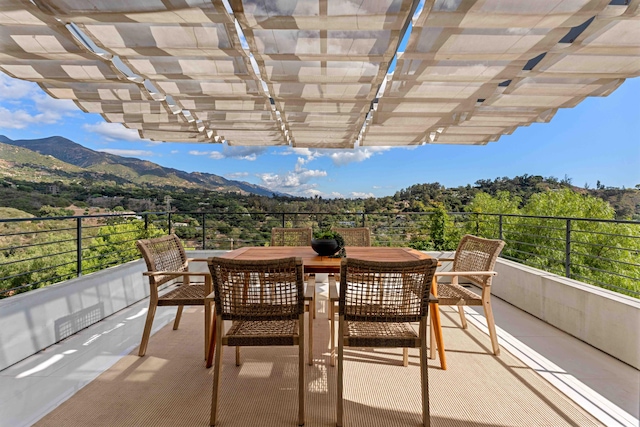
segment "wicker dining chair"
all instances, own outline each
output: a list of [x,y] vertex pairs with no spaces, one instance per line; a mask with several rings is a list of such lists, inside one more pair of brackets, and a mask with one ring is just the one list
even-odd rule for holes
[[[217,421],[218,391],[220,381],[223,346],[299,346],[298,399],[298,425],[303,425],[305,420],[304,407],[305,380],[304,375],[304,322],[303,273],[302,260],[298,258],[285,258],[270,260],[237,260],[213,257],[208,262],[213,281],[213,296],[216,310],[215,361],[210,425],[214,426]],[[232,321],[231,327],[224,335],[223,320]]]
[[[346,257],[341,263],[339,307],[338,354],[337,389],[337,426],[342,426],[343,416],[343,371],[344,347],[387,347],[420,348],[420,359],[423,423],[425,427],[430,426],[426,340],[427,322],[431,284],[438,262],[435,258],[414,261],[388,262],[361,260]],[[417,334],[409,322],[420,322]]]
[[[451,277],[451,283],[437,283],[432,291],[439,301],[439,306],[457,306],[463,329],[468,328],[464,312],[464,306],[483,306],[494,354],[498,356],[500,352],[490,300],[492,279],[497,273],[494,269],[496,261],[505,244],[502,240],[487,239],[466,234],[461,240],[456,250],[454,258],[439,258],[440,262],[453,262],[451,271],[440,271],[435,274],[436,279],[442,277]],[[460,278],[481,288],[481,296],[458,283]],[[435,357],[433,345],[431,351],[431,358]]]
[[[308,227],[302,228],[283,228],[275,227],[272,228],[271,241],[271,246],[310,246],[312,238],[312,228]],[[313,297],[309,302],[307,309],[312,314],[312,318],[315,319],[316,315],[316,303],[315,284],[313,287]],[[309,281],[309,276],[305,275],[305,281]]]
[[351,246],[366,247],[371,246],[370,239],[370,229],[367,227],[355,227],[351,228],[331,228],[337,232],[343,237],[346,247]]
[[[199,259],[187,258],[184,248],[180,240],[175,234],[151,239],[142,239],[137,241],[137,245],[147,265],[147,272],[142,273],[148,277],[150,289],[150,302],[139,350],[139,356],[145,355],[157,306],[177,306],[177,312],[174,322],[173,329],[177,331],[184,306],[205,306],[205,358],[207,353],[209,345],[211,322],[211,315],[210,306],[204,304],[205,297],[212,292],[212,284],[209,272],[189,272],[189,263],[197,261],[206,262],[206,259]],[[158,288],[179,278],[183,280],[175,288],[161,295]],[[193,281],[194,278],[200,278],[198,282]]]
[[271,235],[271,246],[310,246],[312,238],[312,230],[310,227],[304,228],[283,228],[273,227]]

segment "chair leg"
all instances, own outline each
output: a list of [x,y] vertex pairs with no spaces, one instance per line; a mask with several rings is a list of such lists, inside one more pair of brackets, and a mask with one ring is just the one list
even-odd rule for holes
[[[309,316],[308,335],[309,335],[308,340],[308,364],[309,366],[313,366],[313,316],[309,312]],[[315,312],[315,295],[313,300],[310,305],[310,310],[313,306],[314,308],[314,314]]]
[[336,427],[341,427],[343,423],[343,321],[344,323],[342,314],[339,321],[338,336],[338,357],[337,380],[337,400],[336,423]]
[[145,355],[152,327],[157,305],[153,304],[149,307],[147,315],[144,329],[139,351],[139,356],[143,356]]
[[484,305],[484,309],[485,315],[493,349],[494,355],[499,356],[500,354],[500,348],[498,343],[497,334],[495,328],[495,324],[493,315],[491,305],[488,300]]
[[436,339],[434,326],[434,322],[432,320],[429,325],[430,333],[430,339],[429,343],[430,349],[430,354],[429,358],[434,361],[436,357]]
[[299,411],[298,425],[302,427],[305,423],[305,392],[306,386],[305,377],[304,354],[304,313],[299,316],[299,339],[298,343],[299,347],[299,380],[298,389]]
[[207,361],[208,351],[210,346],[211,332],[211,318],[212,314],[211,305],[205,304],[204,309],[205,307],[205,334],[204,357]]
[[409,348],[405,347],[403,349],[403,366],[406,367],[408,366],[408,349]]
[[462,328],[467,330],[468,326],[464,312],[464,307],[463,305],[459,305],[457,306],[461,322]]
[[212,336],[211,335],[210,340],[206,362],[206,368],[208,369],[212,366],[213,362],[213,358],[217,340],[216,316],[214,316],[212,320],[211,330]]
[[420,361],[422,401],[422,407],[423,427],[430,427],[429,391],[428,390],[428,370],[427,357],[426,334],[426,319],[421,322],[421,329],[420,336],[421,340],[420,345]]
[[235,362],[236,366],[240,366],[240,348],[241,347],[237,346],[235,348]]
[[336,359],[335,351],[335,306],[333,302],[329,300],[329,304],[330,336],[330,366],[335,367],[335,357]]
[[222,326],[223,322],[221,318],[218,318],[216,322],[216,338],[215,361],[212,395],[210,422],[210,426],[215,426],[217,422],[218,391],[220,382],[221,364],[223,348],[222,343]]
[[173,330],[177,330],[179,326],[180,321],[183,309],[183,307],[181,304],[179,307],[178,305],[177,313],[174,321]]
[[312,305],[313,311],[313,319],[317,318],[316,317],[317,308],[316,305],[317,298],[316,293],[316,287],[314,282],[313,295]]

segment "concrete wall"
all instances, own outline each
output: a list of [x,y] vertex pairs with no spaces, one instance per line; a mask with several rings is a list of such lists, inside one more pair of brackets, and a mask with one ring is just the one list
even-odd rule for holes
[[142,259],[122,265],[39,289],[0,300],[0,370],[5,368],[35,353],[148,296],[148,285],[142,275],[146,268]]
[[503,300],[618,359],[640,370],[640,300],[533,268],[500,258],[496,265],[498,276],[494,279],[492,293]]
[[[0,300],[0,370],[36,353],[108,316],[149,296],[148,280],[141,274],[147,269],[143,260],[137,260],[91,274]],[[191,257],[204,258],[227,251],[194,251],[187,254]],[[192,271],[207,271],[206,263],[193,263]]]

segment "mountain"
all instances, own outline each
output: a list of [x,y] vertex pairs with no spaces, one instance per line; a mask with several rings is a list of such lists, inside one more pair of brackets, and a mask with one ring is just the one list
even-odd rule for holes
[[[79,177],[97,180],[108,180],[123,184],[148,185],[158,187],[199,188],[223,192],[239,192],[243,194],[253,194],[271,197],[274,191],[260,186],[241,181],[230,180],[214,174],[197,172],[191,173],[161,166],[152,162],[92,150],[63,137],[57,136],[31,140],[12,140],[0,134],[0,146],[7,144],[0,148],[0,170],[9,168],[11,173],[2,175],[16,176],[21,171],[31,173],[36,169],[40,170],[39,176],[45,175],[50,178],[69,179],[75,174]],[[19,147],[30,151],[11,150],[7,146]],[[275,192],[277,195],[284,196],[288,195]],[[33,179],[34,174],[28,175]]]

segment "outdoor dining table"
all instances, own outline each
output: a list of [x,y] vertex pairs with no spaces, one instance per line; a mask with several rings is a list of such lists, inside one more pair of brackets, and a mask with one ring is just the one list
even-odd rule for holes
[[[309,246],[262,246],[260,247],[245,247],[234,250],[220,256],[224,258],[242,260],[261,260],[291,257],[298,257],[302,259],[305,274],[326,273],[340,276],[341,257],[320,256]],[[346,247],[346,253],[348,257],[366,260],[395,262],[402,261],[407,261],[431,258],[429,255],[411,248],[401,247]],[[442,369],[446,369],[446,363],[440,316],[437,300],[434,299],[430,304],[431,318],[434,333],[435,343],[437,347]],[[336,286],[330,286],[329,293],[329,315],[331,330],[331,341],[330,345],[331,355],[331,366],[335,366],[335,324],[334,320],[336,305],[339,301],[339,294]],[[435,277],[432,284],[432,292],[437,298],[437,287]],[[308,349],[311,353],[311,345]]]

